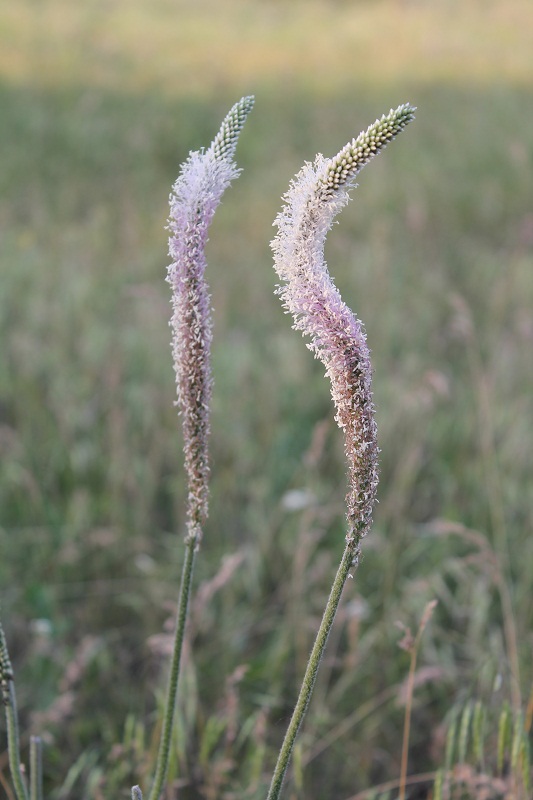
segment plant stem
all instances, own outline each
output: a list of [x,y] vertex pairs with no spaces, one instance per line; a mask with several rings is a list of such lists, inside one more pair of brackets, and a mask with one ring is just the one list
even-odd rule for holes
[[0,623],[0,683],[1,693],[5,710],[8,744],[9,766],[17,800],[28,800],[28,796],[22,773],[19,745],[19,736],[18,719],[15,690],[12,669],[3,629]]
[[413,698],[414,680],[417,657],[417,649],[414,645],[410,654],[410,664],[407,683],[407,694],[402,746],[401,760],[399,784],[398,783],[399,791],[398,800],[405,800],[409,748],[410,730],[411,715]]
[[297,734],[308,707],[326,644],[339,604],[343,589],[351,569],[357,564],[356,558],[358,554],[360,535],[355,535],[349,539],[332,586],[328,600],[312,651],[309,659],[296,705],[294,710],[282,745],[279,754],[268,795],[267,800],[278,800]]
[[405,800],[405,792],[407,784],[407,774],[412,704],[413,706],[413,697],[416,665],[418,653],[423,633],[430,619],[437,604],[436,599],[427,603],[422,616],[416,636],[409,648],[410,656],[410,664],[407,682],[406,693],[406,708],[405,712],[402,749],[400,773],[400,778],[398,784],[399,789],[398,800]]
[[30,740],[30,796],[31,800],[43,800],[42,781],[43,777],[42,772],[42,739],[38,736],[32,736]]
[[170,672],[164,716],[154,781],[148,800],[158,800],[167,776],[169,756],[174,719],[179,673],[182,648],[186,623],[195,556],[199,538],[190,535],[186,542],[185,560],[183,566],[177,615],[173,655]]

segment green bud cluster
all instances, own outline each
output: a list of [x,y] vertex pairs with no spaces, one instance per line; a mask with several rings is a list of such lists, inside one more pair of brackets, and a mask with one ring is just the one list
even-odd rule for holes
[[237,143],[238,138],[248,115],[252,109],[254,104],[254,96],[242,97],[231,109],[223,121],[221,127],[210,148],[217,159],[222,158],[229,159],[233,158]]
[[408,104],[404,104],[375,121],[368,129],[350,142],[330,161],[321,183],[327,194],[331,194],[349,181],[382,149],[399,134],[414,117],[415,108]]

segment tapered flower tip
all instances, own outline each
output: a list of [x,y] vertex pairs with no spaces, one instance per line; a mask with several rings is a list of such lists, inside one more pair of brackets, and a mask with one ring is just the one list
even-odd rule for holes
[[216,158],[232,159],[236,149],[238,138],[248,115],[253,107],[255,99],[254,96],[247,96],[242,98],[232,107],[223,121],[219,131],[212,143],[210,149],[214,154]]
[[322,188],[326,194],[331,194],[343,186],[350,184],[360,170],[407,126],[414,119],[416,107],[406,103],[384,115],[378,119],[356,138],[350,142],[334,157],[329,160],[324,174],[320,181]]
[[0,683],[3,689],[4,683],[13,679],[10,659],[4,632],[0,622]]

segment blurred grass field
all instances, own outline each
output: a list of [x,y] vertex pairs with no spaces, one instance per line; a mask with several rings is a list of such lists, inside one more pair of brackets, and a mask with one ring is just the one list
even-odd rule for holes
[[[236,154],[244,173],[227,194],[212,226],[208,254],[215,320],[211,511],[198,568],[172,776],[182,799],[262,798],[343,544],[345,472],[340,431],[335,427],[327,381],[279,306],[268,242],[290,177],[319,151],[330,156],[383,112],[407,100],[418,107],[417,121],[362,173],[353,203],[344,211],[327,244],[327,260],[345,299],[365,322],[372,351],[381,458],[380,502],[361,566],[346,591],[284,796],[299,800],[347,800],[399,776],[408,655],[399,647],[398,621],[415,632],[427,601],[439,600],[418,657],[408,773],[431,773],[446,761],[446,733],[456,711],[480,700],[487,715],[483,762],[465,751],[475,770],[496,771],[495,721],[507,702],[521,707],[527,730],[531,723],[533,623],[532,353],[533,343],[533,5],[527,0],[319,1],[170,0],[69,3],[64,0],[25,0],[0,5],[0,581],[2,613],[14,663],[23,734],[45,734],[46,796],[53,800],[127,797],[131,783],[147,784],[153,756],[153,727],[163,679],[182,553],[184,483],[169,341],[166,226],[168,192],[189,150],[208,145],[227,110],[243,93],[257,95]],[[0,747],[0,789],[10,799],[4,743]],[[429,797],[429,779],[409,791],[411,800]]]

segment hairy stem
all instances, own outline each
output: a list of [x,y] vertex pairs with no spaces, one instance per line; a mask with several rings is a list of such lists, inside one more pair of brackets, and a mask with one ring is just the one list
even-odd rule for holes
[[166,779],[174,719],[181,656],[189,602],[194,564],[198,541],[196,537],[190,535],[186,542],[185,558],[183,566],[177,615],[176,628],[173,653],[170,671],[166,702],[155,776],[149,800],[158,800]]
[[307,666],[296,705],[294,710],[282,745],[279,754],[268,795],[267,800],[277,800],[280,795],[283,783],[297,735],[308,707],[326,644],[339,604],[343,589],[352,568],[357,565],[360,536],[350,537],[346,547],[330,592],[323,616]]

